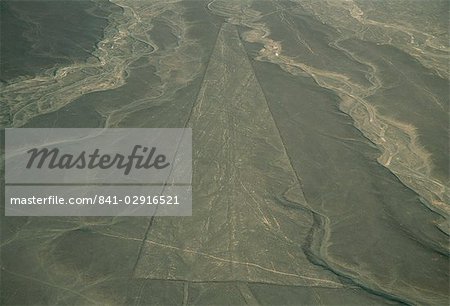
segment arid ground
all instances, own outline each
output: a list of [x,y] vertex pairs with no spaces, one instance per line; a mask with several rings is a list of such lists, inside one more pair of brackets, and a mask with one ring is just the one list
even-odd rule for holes
[[394,304],[449,305],[449,222],[450,206],[449,145],[449,1],[383,0],[212,0],[9,1],[1,1],[1,52],[0,123],[2,127],[24,127],[193,128],[193,217],[1,217],[1,305],[230,305],[371,305]]

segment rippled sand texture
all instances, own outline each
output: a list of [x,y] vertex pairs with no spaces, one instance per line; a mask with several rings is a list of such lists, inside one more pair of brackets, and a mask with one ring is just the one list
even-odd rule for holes
[[8,80],[2,80],[0,113],[3,127],[191,127],[193,131],[193,216],[184,218],[1,218],[1,304],[149,305],[286,304],[362,305],[398,304],[447,305],[449,300],[449,179],[448,38],[446,1],[304,1],[217,0],[199,1],[132,1],[114,0],[90,6],[88,13],[106,19],[103,37],[90,49],[87,42],[82,51],[25,73],[15,69]]

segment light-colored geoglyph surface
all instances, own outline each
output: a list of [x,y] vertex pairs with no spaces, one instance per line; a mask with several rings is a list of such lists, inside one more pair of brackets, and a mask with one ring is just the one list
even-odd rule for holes
[[189,218],[157,218],[151,228],[135,272],[135,278],[172,279],[198,281],[222,281],[235,280],[256,282],[335,287],[342,287],[335,276],[308,262],[301,248],[312,221],[310,213],[274,122],[234,25],[224,24],[221,29],[195,106],[190,117],[189,126],[195,130],[193,160],[194,173],[193,180],[193,216]]

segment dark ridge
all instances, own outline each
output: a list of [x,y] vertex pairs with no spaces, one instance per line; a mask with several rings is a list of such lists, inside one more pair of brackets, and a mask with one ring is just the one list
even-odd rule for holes
[[97,42],[103,38],[104,30],[108,24],[108,16],[120,8],[106,0],[96,1],[15,1],[7,0],[0,2],[0,80],[6,83],[18,77],[32,77],[46,70],[70,64],[76,62],[82,62],[91,57]]

